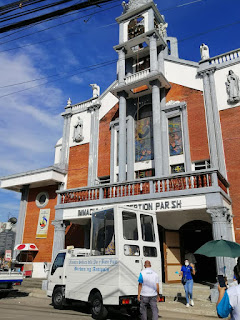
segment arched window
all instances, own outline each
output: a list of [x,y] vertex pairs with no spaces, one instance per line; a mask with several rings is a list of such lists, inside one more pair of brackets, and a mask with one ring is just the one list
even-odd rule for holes
[[152,105],[147,105],[143,107],[137,112],[137,113],[135,117],[135,162],[147,161],[150,160],[154,159],[153,140],[153,135],[152,112]]
[[139,35],[143,34],[145,32],[144,21],[144,17],[140,16],[140,17],[135,18],[130,21],[128,27],[128,40],[130,40],[138,36]]

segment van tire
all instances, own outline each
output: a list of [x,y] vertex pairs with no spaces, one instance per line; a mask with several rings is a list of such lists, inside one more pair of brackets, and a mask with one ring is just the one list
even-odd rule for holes
[[52,303],[54,308],[57,309],[62,310],[64,308],[65,302],[64,288],[62,287],[58,287],[54,289],[52,296]]
[[100,293],[99,292],[95,292],[90,298],[91,310],[92,317],[93,319],[102,320],[106,319],[108,312],[106,308],[103,304],[102,298]]

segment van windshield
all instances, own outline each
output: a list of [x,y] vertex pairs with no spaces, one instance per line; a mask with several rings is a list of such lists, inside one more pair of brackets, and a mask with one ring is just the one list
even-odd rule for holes
[[100,212],[94,213],[92,217],[92,249],[91,254],[95,256],[104,255],[114,255],[115,253],[115,243],[114,220],[114,214],[113,209],[108,209],[110,210],[105,210]]

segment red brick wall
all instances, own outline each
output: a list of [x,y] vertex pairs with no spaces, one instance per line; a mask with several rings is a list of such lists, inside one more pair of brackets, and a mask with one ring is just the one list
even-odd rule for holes
[[99,145],[98,166],[98,175],[99,177],[103,176],[107,176],[110,175],[110,157],[111,141],[111,137],[110,122],[114,120],[113,119],[118,111],[118,104],[115,106],[101,119],[99,129]]
[[70,148],[69,155],[68,179],[67,184],[67,189],[72,188],[83,187],[87,186],[88,180],[88,166],[89,148],[89,144],[90,143],[76,146]]
[[202,91],[197,90],[171,83],[172,87],[167,95],[167,101],[173,100],[178,101],[185,101],[187,104],[188,122],[189,132],[190,146],[191,158],[192,162],[202,160],[209,159],[208,141],[207,134],[207,130],[205,116],[204,101]]
[[[32,243],[36,244],[39,250],[33,262],[50,262],[52,255],[52,247],[54,235],[54,227],[51,223],[55,217],[55,206],[57,203],[57,195],[56,193],[57,187],[55,184],[54,186],[50,186],[32,189],[30,189],[29,194],[27,208],[26,212],[25,225],[23,239],[23,243]],[[39,193],[44,191],[48,192],[49,196],[49,202],[44,209],[50,209],[50,219],[48,228],[47,239],[36,239],[36,235],[37,227],[39,216],[40,208],[38,208],[35,202],[36,198]]]
[[236,230],[240,228],[240,190],[239,190],[240,172],[239,168],[240,160],[240,107],[235,108],[227,109],[220,112],[223,140],[225,156],[226,165],[227,169],[228,180],[230,184],[230,195],[233,202],[233,206],[234,224],[235,231],[236,241],[240,243],[240,230]]

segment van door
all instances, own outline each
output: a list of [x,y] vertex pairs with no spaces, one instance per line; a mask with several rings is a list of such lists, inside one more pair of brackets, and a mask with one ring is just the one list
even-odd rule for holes
[[66,252],[60,252],[56,257],[49,274],[48,281],[48,291],[51,291],[51,294],[53,291],[55,286],[58,285],[63,285],[64,283],[64,272],[63,268],[65,260],[66,254]]

